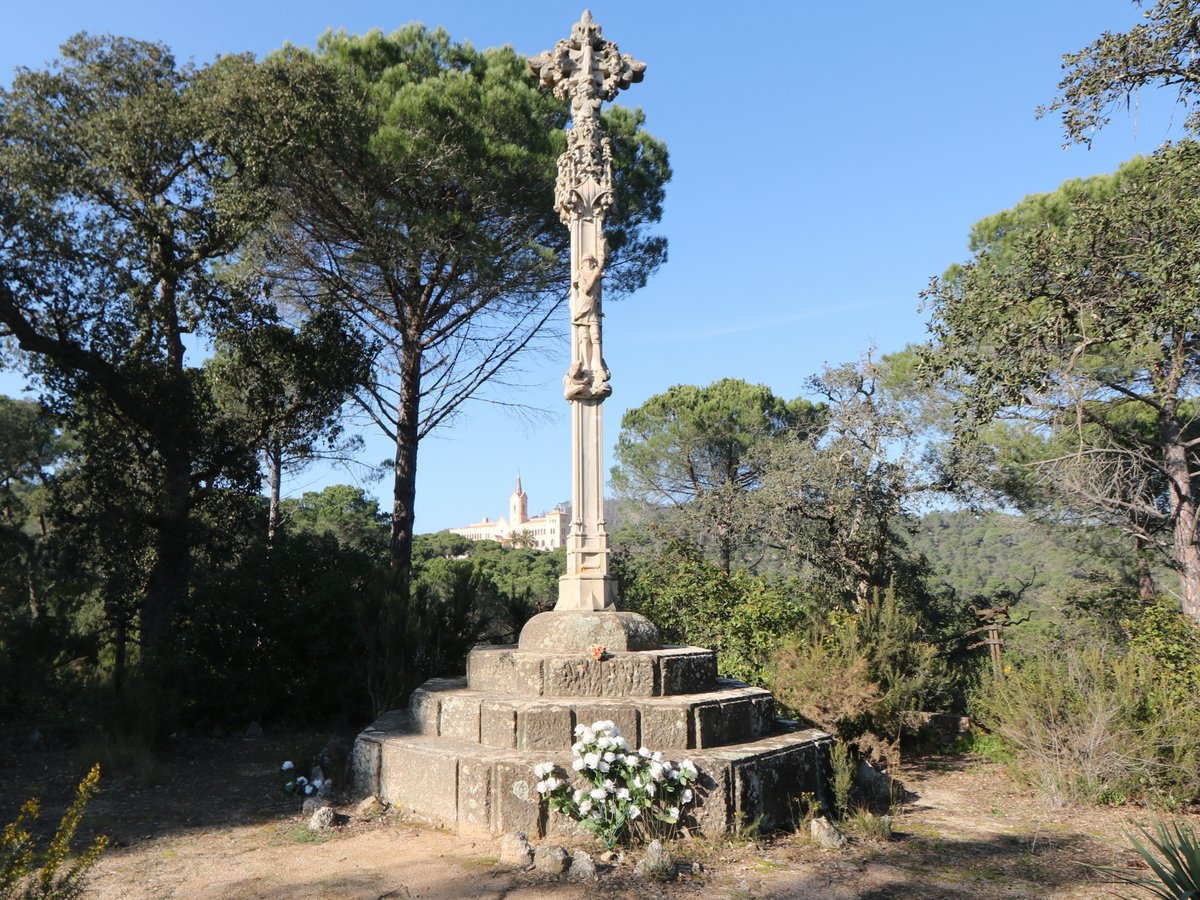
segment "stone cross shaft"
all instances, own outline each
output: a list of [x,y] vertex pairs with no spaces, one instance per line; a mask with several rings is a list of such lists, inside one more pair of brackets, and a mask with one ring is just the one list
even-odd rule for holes
[[570,101],[572,121],[567,137],[567,150],[559,157],[555,204],[570,233],[571,276],[570,305],[571,325],[571,364],[564,378],[564,394],[572,409],[572,516],[567,545],[567,573],[562,577],[556,610],[608,610],[616,608],[616,584],[608,572],[609,546],[604,519],[602,402],[611,393],[610,374],[602,353],[602,288],[607,252],[603,220],[612,200],[611,144],[600,130],[599,113],[602,102],[613,100],[620,90],[642,80],[646,64],[620,53],[615,43],[603,38],[599,27],[586,9],[566,40],[560,40],[554,48],[529,59],[530,71],[558,97]]

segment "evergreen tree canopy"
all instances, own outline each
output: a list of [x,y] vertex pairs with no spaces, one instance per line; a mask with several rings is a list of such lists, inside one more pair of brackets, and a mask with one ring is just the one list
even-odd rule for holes
[[1123,165],[1114,175],[1068,183],[1052,194],[1028,198],[1016,207],[979,223],[972,234],[973,259],[935,280],[926,295],[934,314],[923,366],[957,393],[956,437],[965,446],[977,441],[982,427],[999,417],[1024,430],[1053,451],[1033,454],[1044,479],[1080,516],[1106,518],[1146,541],[1163,540],[1180,575],[1185,611],[1200,617],[1200,462],[1195,451],[1200,439],[1195,403],[1200,383],[1200,194],[1200,146],[1187,141]]
[[[279,294],[309,308],[333,305],[349,315],[368,341],[384,348],[358,401],[396,447],[391,545],[400,585],[406,581],[411,552],[417,445],[488,382],[501,383],[516,356],[537,341],[568,294],[568,234],[553,203],[557,158],[565,146],[566,106],[538,89],[524,59],[507,47],[482,51],[452,41],[444,31],[410,25],[391,34],[326,33],[315,54],[289,49],[272,61],[327,112],[308,139],[310,152],[286,173],[279,188],[283,209],[268,249]],[[608,221],[608,296],[615,296],[640,286],[665,258],[666,240],[647,231],[660,217],[664,186],[670,174],[665,147],[642,130],[642,114],[613,107],[604,118],[613,146],[616,200]]]

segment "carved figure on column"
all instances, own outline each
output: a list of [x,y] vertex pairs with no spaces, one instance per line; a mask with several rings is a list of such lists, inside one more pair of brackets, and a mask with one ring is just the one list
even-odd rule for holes
[[601,304],[602,279],[604,272],[601,261],[589,253],[583,257],[578,273],[572,285],[570,307],[572,327],[573,362],[564,380],[564,393],[567,400],[605,397],[611,393],[610,374],[602,355],[601,322],[602,317]]

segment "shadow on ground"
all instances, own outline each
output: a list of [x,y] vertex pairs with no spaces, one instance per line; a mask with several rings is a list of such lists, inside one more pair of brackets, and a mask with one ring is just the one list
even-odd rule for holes
[[[284,793],[279,768],[284,759],[295,759],[306,767],[324,742],[310,733],[288,733],[257,738],[231,737],[179,738],[172,740],[154,760],[138,759],[137,772],[102,766],[100,794],[89,805],[76,843],[80,843],[96,834],[106,834],[115,848],[189,831],[265,823],[296,815],[302,800]],[[44,749],[11,751],[0,755],[0,824],[13,820],[24,800],[37,796],[43,809],[38,831],[52,829],[74,796],[75,787],[94,759],[77,746]],[[329,775],[344,782],[346,773],[340,771]],[[334,743],[345,743],[346,737],[338,736]]]

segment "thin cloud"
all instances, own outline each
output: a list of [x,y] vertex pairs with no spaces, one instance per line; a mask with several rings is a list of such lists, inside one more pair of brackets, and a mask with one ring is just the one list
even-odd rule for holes
[[720,325],[706,329],[685,332],[647,333],[638,334],[632,338],[632,342],[650,344],[693,342],[777,328],[800,321],[880,306],[880,301],[852,303],[805,310],[784,316],[750,322],[740,322],[736,324]]

